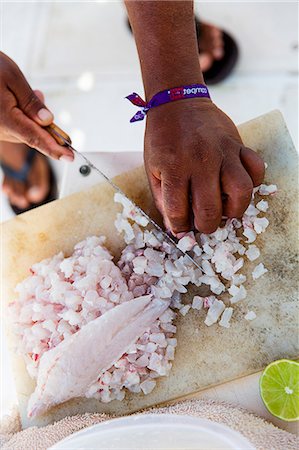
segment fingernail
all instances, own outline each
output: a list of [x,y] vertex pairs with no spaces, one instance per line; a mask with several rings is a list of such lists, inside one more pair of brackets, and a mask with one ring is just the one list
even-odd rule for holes
[[70,155],[61,155],[59,159],[60,161],[73,162],[74,158],[74,156]]
[[53,115],[50,111],[45,108],[43,108],[39,110],[37,114],[40,120],[43,121],[48,122],[53,120]]

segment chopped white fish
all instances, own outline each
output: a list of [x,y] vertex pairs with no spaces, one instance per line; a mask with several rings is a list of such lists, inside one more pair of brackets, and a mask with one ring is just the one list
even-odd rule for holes
[[251,243],[255,241],[256,239],[256,233],[254,229],[250,227],[246,226],[248,227],[244,227],[243,235],[247,238],[246,244],[247,243]]
[[260,211],[253,205],[255,204],[250,204],[246,210],[244,214],[250,216],[256,216],[258,215]]
[[144,256],[138,256],[134,258],[132,262],[133,264],[134,269],[133,269],[135,273],[139,274],[143,274],[144,273],[147,266],[147,258]]
[[117,191],[114,195],[114,202],[116,203],[120,203],[123,207],[123,213],[126,217],[132,208],[132,202],[126,197],[118,192]]
[[110,368],[126,351],[165,310],[169,303],[161,300],[153,299],[149,296],[144,296],[124,303],[112,309],[102,316],[90,322],[79,331],[66,339],[53,349],[48,351],[41,359],[37,380],[37,386],[28,403],[28,417],[40,414],[56,404],[61,403],[71,398],[83,396],[87,388],[96,380],[100,373]]
[[254,231],[255,230],[257,234],[263,233],[265,231],[269,224],[269,222],[267,218],[263,217],[264,218],[255,218],[253,223],[254,227]]
[[149,394],[154,389],[156,385],[156,381],[154,380],[147,380],[143,382],[140,385],[141,390],[142,390],[145,395]]
[[181,309],[180,307],[180,311],[179,309],[181,315],[185,316],[187,314],[191,307],[190,305],[184,305]]
[[229,294],[232,296],[230,300],[230,303],[233,304],[245,299],[247,295],[247,292],[244,286],[242,285],[238,286],[232,285],[228,290]]
[[256,245],[252,244],[254,245],[249,245],[247,250],[246,250],[245,254],[250,261],[254,261],[255,260],[260,256],[260,252],[259,248]]
[[259,278],[267,272],[269,271],[265,268],[263,263],[261,263],[257,265],[253,271],[252,274],[253,279],[255,280]]
[[195,309],[199,310],[203,308],[203,298],[199,296],[194,296],[193,299],[192,304],[192,308]]
[[179,240],[177,244],[178,248],[184,252],[190,251],[197,243],[195,239],[194,234],[193,232],[188,232],[184,237]]
[[175,347],[171,345],[168,345],[166,349],[166,355],[167,359],[171,361],[174,360],[175,356]]
[[243,266],[244,264],[244,260],[243,258],[239,258],[236,262],[233,267],[234,273],[235,273],[240,270]]
[[220,227],[210,236],[212,236],[218,241],[225,241],[227,239],[228,235],[228,231],[225,227],[221,228]]
[[250,321],[254,320],[256,317],[256,313],[254,311],[250,311],[244,316],[245,320]]
[[214,254],[214,250],[213,249],[208,243],[209,242],[207,242],[203,244],[203,250],[207,256],[212,256]]
[[261,200],[256,204],[256,208],[260,210],[261,212],[265,212],[267,211],[269,206],[267,201],[263,200]]
[[210,290],[217,295],[218,295],[223,292],[224,292],[225,288],[224,284],[220,281],[218,277],[214,275],[212,276],[204,275],[199,278],[199,282],[200,280],[202,283],[207,285],[210,286]]
[[270,195],[275,193],[276,191],[277,193],[277,186],[273,184],[274,185],[268,185],[262,184],[259,186],[258,193],[263,196],[264,195]]
[[215,299],[211,306],[209,307],[207,315],[204,322],[207,326],[210,326],[217,322],[218,319],[224,310],[225,308],[225,304],[220,300]]
[[[197,268],[168,242],[164,241],[162,234],[156,230],[146,229],[147,221],[128,199],[117,193],[114,199],[123,206],[122,212],[117,214],[115,224],[117,231],[123,234],[126,245],[116,267],[109,252],[104,246],[105,237],[89,237],[75,246],[73,254],[67,258],[61,253],[32,266],[30,276],[16,287],[18,298],[10,307],[14,322],[14,329],[19,339],[19,350],[24,356],[28,372],[33,378],[37,378],[43,356],[69,338],[75,335],[89,323],[105,315],[119,305],[140,296],[152,294],[157,298],[170,302],[170,306],[130,347],[110,368],[99,374],[95,382],[86,388],[85,396],[95,398],[103,402],[123,399],[126,391],[145,393],[154,388],[153,379],[168,374],[174,357],[176,327],[173,322],[176,317],[175,310],[187,315],[190,308],[208,310],[208,324],[219,308],[217,296],[230,291],[232,304],[242,300],[246,297],[246,278],[242,273],[244,259],[239,257],[244,255],[250,260],[254,260],[259,253],[258,244],[259,235],[268,225],[268,220],[258,215],[268,210],[268,202],[258,199],[258,195],[269,195],[276,191],[276,186],[263,185],[253,189],[252,201],[241,220],[224,218],[226,223],[210,235],[190,232],[179,242],[183,250],[190,252],[202,269]],[[198,286],[206,285],[213,294],[206,297],[195,296],[191,305],[183,305],[181,295],[187,292],[189,283]],[[221,326],[229,325],[230,308],[226,308],[220,317]],[[258,276],[268,270],[257,266],[252,276]],[[256,240],[257,245],[249,245]]]
[[232,276],[231,280],[233,285],[239,286],[239,285],[243,284],[246,280],[246,276],[242,274],[236,274]]
[[192,249],[195,256],[200,256],[202,253],[202,248],[197,244],[192,248],[194,249]]
[[210,262],[206,260],[202,261],[202,268],[204,273],[209,276],[215,276],[215,273],[213,268]]
[[219,325],[223,327],[228,328],[230,327],[230,321],[233,313],[233,309],[232,307],[228,307],[226,308],[225,308],[221,316],[221,318],[219,322]]
[[206,296],[208,297],[204,297],[203,302],[204,309],[205,308],[210,308],[216,299],[216,297],[214,296]]

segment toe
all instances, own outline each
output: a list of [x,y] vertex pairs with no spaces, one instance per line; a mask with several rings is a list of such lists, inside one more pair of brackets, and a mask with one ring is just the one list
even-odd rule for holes
[[201,52],[199,56],[200,65],[202,72],[208,71],[211,66],[213,61],[212,55],[207,52]]
[[3,190],[7,196],[10,203],[15,206],[21,209],[26,209],[29,205],[28,201],[26,198],[26,191],[24,183],[5,177],[4,179],[3,186]]
[[210,33],[211,31],[211,35],[213,39],[218,39],[222,37],[222,30],[219,28],[215,26],[211,26]]
[[[201,24],[201,37],[199,43],[199,47],[202,52],[206,52],[210,55],[208,59],[206,55],[203,58],[203,62],[204,66],[211,67],[213,60],[218,60],[223,58],[224,54],[224,48],[223,33],[221,29],[213,25],[204,23],[206,24]],[[204,67],[203,71],[208,69]],[[209,60],[212,58],[212,61]]]
[[14,186],[13,188],[14,190],[16,206],[23,209],[28,207],[29,205],[29,203],[26,197],[26,188],[24,182],[14,181]]
[[50,182],[49,177],[49,164],[47,160],[44,156],[37,154],[33,165],[29,175],[28,184],[27,197],[30,202],[34,203],[38,203],[44,200],[48,193],[50,188],[49,183]]
[[10,177],[4,176],[2,187],[2,190],[5,195],[9,196],[11,192],[12,186],[11,187],[12,181]]
[[224,50],[223,47],[218,47],[214,48],[212,52],[214,59],[218,60],[222,58],[223,58],[224,54]]
[[224,49],[223,34],[221,30],[219,28],[213,27],[211,35],[212,35],[212,54],[215,59],[221,59],[224,55]]

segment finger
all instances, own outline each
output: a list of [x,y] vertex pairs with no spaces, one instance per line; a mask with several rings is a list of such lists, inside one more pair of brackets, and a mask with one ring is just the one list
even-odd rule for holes
[[242,165],[240,161],[237,160],[226,166],[221,175],[222,191],[225,195],[225,199],[223,202],[223,214],[228,217],[241,217],[248,206],[250,202],[253,188],[253,183],[248,173]]
[[154,175],[147,167],[146,161],[145,160],[145,165],[151,191],[156,207],[160,213],[163,218],[163,220],[165,227],[167,231],[170,231],[170,224],[164,212],[162,197],[161,179]]
[[222,207],[219,175],[218,173],[204,174],[196,174],[192,179],[191,190],[192,188],[192,206],[194,217],[194,225],[197,230],[206,234],[214,232],[220,224],[222,215]]
[[54,118],[53,114],[46,107],[39,97],[31,88],[20,69],[14,64],[14,70],[10,74],[8,82],[8,86],[14,95],[17,101],[19,107],[23,112],[26,115],[42,126],[50,125],[53,122]]
[[240,154],[240,158],[243,165],[246,170],[250,176],[255,187],[260,185],[264,179],[265,171],[265,166],[263,160],[258,156],[256,152],[246,147],[242,147]]
[[72,151],[66,147],[60,146],[48,132],[30,119],[18,108],[14,108],[6,125],[13,135],[21,141],[25,143],[30,147],[38,150],[42,153],[55,159],[65,159],[69,161],[73,161],[74,156]]
[[168,225],[173,235],[190,231],[190,216],[189,193],[189,186],[188,179],[181,176],[165,174],[165,175],[162,174],[161,184],[163,208],[163,215],[166,227]]
[[153,198],[155,202],[155,204],[160,213],[163,214],[162,194],[161,191],[161,180],[154,175],[151,171],[148,171],[147,174]]

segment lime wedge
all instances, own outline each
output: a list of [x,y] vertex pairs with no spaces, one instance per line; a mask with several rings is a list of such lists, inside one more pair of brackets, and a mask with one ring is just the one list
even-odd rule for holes
[[280,419],[287,421],[295,421],[299,419],[299,362],[283,359],[269,364],[265,369],[260,379],[260,393],[264,403],[269,412]]

